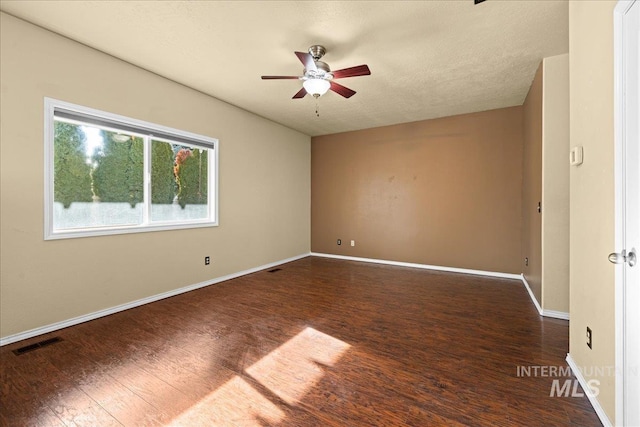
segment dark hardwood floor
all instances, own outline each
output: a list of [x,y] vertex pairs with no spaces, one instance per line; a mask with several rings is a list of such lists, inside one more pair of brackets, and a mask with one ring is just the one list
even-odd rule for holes
[[[310,257],[281,266],[281,271],[256,273],[0,348],[1,375],[0,420],[2,426],[141,426],[146,425],[225,426],[600,426],[600,422],[585,397],[549,397],[553,380],[565,377],[518,376],[518,366],[567,366],[564,359],[568,349],[568,321],[540,318],[521,283],[517,281]],[[63,341],[15,356],[12,350],[56,336]]]

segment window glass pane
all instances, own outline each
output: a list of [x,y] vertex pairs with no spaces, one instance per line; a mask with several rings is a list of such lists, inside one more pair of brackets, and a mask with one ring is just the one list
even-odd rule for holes
[[151,222],[165,222],[204,219],[209,217],[208,204],[208,150],[206,149],[152,140],[151,145]]
[[53,219],[54,229],[70,229],[120,225],[135,225],[143,222],[143,138],[102,130],[91,126],[55,121],[54,154],[54,200]]
[[96,147],[93,157],[92,181],[95,200],[100,205],[99,209],[103,215],[99,217],[99,222],[91,225],[133,225],[142,223],[143,219],[144,185],[144,143],[142,138],[115,132],[101,130],[102,144]]
[[86,136],[81,127],[73,124],[56,121],[54,129],[54,207],[53,212],[55,228],[76,228],[85,226],[91,215],[90,210],[85,207],[91,204],[93,200],[91,177],[91,154],[88,148]]

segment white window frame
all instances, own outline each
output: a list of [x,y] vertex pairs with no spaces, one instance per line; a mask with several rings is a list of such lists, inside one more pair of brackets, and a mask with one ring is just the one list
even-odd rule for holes
[[[219,143],[218,139],[192,133],[83,106],[45,97],[44,138],[45,163],[44,168],[44,239],[49,240],[146,232],[218,226],[218,175]],[[143,223],[135,225],[91,227],[74,229],[55,229],[53,221],[54,203],[54,119],[56,111],[83,117],[89,120],[93,118],[106,124],[100,128],[118,130],[124,127],[127,132],[142,136],[144,140],[144,182]],[[151,139],[166,142],[176,143],[209,149],[208,162],[208,204],[208,218],[203,219],[159,222],[150,220],[151,164],[150,166]],[[87,125],[96,126],[88,121]]]

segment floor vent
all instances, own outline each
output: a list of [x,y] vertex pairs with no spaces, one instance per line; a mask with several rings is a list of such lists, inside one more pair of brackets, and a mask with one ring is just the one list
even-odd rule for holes
[[267,271],[270,273],[274,273],[283,269],[279,268],[275,268]]
[[53,344],[63,341],[60,337],[52,337],[54,338],[47,339],[36,343],[21,347],[13,351],[14,354],[18,356],[31,351]]

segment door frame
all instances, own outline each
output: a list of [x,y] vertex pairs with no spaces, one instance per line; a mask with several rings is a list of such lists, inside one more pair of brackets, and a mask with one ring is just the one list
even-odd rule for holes
[[[625,97],[623,93],[624,83],[624,58],[623,19],[625,14],[636,0],[619,0],[614,10],[614,135],[615,139],[614,148],[615,202],[615,252],[623,250],[624,238],[623,234],[625,218],[624,209],[624,187],[625,177],[624,154],[624,107]],[[626,321],[624,268],[615,268],[615,406],[615,415],[616,425],[623,425],[626,416],[625,397],[626,365],[625,354],[625,329]]]

